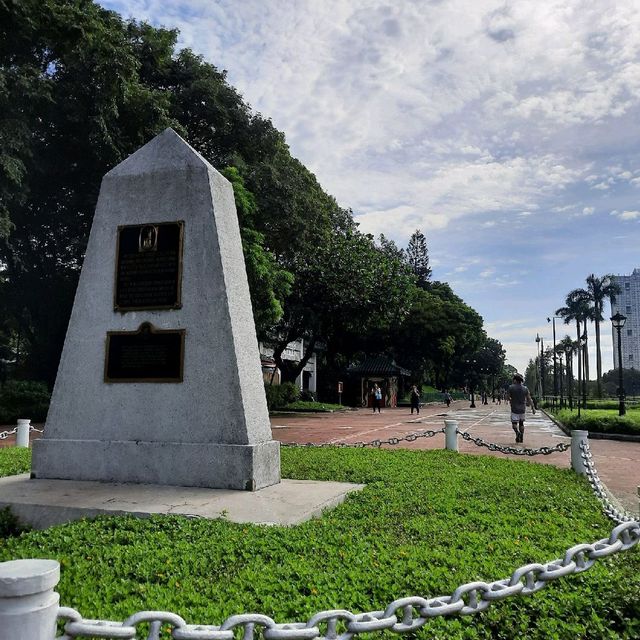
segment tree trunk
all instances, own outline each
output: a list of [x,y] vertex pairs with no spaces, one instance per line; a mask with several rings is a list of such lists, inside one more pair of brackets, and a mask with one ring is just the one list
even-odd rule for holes
[[[589,355],[588,338],[585,342],[584,353],[584,373],[585,387],[589,386],[588,385],[589,375]],[[584,323],[584,332],[585,338],[587,335],[587,321],[585,318]]]
[[313,354],[314,349],[318,339],[314,336],[306,342],[305,352],[301,360],[297,362],[282,359],[282,355],[288,343],[283,345],[281,343],[274,351],[273,356],[277,366],[281,372],[281,382],[295,382]]
[[601,380],[602,376],[602,363],[601,354],[600,331],[600,319],[599,321],[600,311],[596,309],[595,323],[596,345],[596,354],[597,376],[597,397],[600,398],[602,397],[602,384]]
[[581,364],[582,358],[582,351],[580,345],[580,338],[581,334],[580,327],[580,320],[576,320],[577,332],[577,338],[578,350],[577,354],[578,368],[578,377],[577,400],[578,405],[581,401],[581,392],[580,383],[582,375],[582,368]]

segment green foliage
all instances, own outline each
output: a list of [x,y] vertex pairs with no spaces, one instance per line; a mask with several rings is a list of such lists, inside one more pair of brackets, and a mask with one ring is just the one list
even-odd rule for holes
[[289,411],[327,412],[337,411],[340,410],[344,410],[344,406],[336,404],[315,402],[316,401],[306,401],[301,400],[290,403],[282,408]]
[[290,293],[294,278],[292,274],[279,266],[274,256],[265,248],[265,236],[254,229],[257,204],[254,195],[246,189],[244,181],[236,167],[227,167],[222,173],[232,184],[241,227],[243,249],[255,321],[258,334],[262,335],[283,316],[282,300]]
[[15,475],[29,472],[31,464],[31,451],[27,448],[8,447],[4,448],[0,448],[0,477]]
[[[194,520],[173,516],[99,518],[32,532],[0,542],[0,560],[30,557],[56,558],[62,565],[60,591],[62,604],[79,609],[85,616],[121,620],[141,609],[176,611],[189,622],[218,624],[229,615],[261,611],[279,621],[304,621],[319,610],[338,608],[357,612],[383,609],[392,599],[416,594],[425,597],[451,594],[459,584],[475,580],[490,581],[509,576],[517,566],[562,557],[569,546],[608,537],[611,528],[585,480],[567,469],[482,456],[463,456],[443,451],[304,449],[282,450],[282,475],[295,479],[332,480],[367,484],[365,488],[319,518],[294,527],[239,525],[222,520]],[[529,640],[565,639],[606,640],[637,638],[640,633],[640,554],[637,548],[598,561],[589,571],[553,582],[533,596],[509,598],[478,615],[432,619],[411,637],[468,640],[525,637]]]
[[46,385],[42,382],[10,380],[0,387],[0,424],[14,424],[18,418],[28,418],[36,422],[41,422],[46,419],[50,398],[50,394]]
[[578,418],[577,410],[572,412],[566,409],[558,411],[555,414],[558,420],[569,429],[586,430],[592,432],[640,435],[640,409],[628,410],[625,416],[618,416],[617,406],[614,410],[607,410],[603,409],[595,410],[582,410],[580,418]]
[[427,288],[431,275],[431,269],[429,266],[429,260],[427,244],[425,235],[418,229],[412,234],[407,248],[404,254],[405,260],[416,277],[416,281],[421,288]]
[[265,388],[268,410],[283,409],[289,404],[297,401],[300,396],[300,388],[294,383],[287,382],[277,385],[272,385],[265,382]]

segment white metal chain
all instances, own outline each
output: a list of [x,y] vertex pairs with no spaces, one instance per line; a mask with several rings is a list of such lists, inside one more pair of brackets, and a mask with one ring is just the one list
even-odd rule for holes
[[17,427],[13,428],[15,429],[0,432],[0,440],[2,440],[6,439],[17,432]]
[[543,564],[536,563],[524,565],[514,570],[510,577],[490,582],[477,581],[462,584],[450,595],[427,598],[416,596],[396,599],[388,604],[385,609],[356,614],[346,610],[329,610],[318,612],[305,622],[276,623],[270,616],[254,613],[229,616],[220,626],[187,624],[183,618],[171,612],[141,611],[121,622],[101,621],[83,619],[79,612],[70,608],[60,608],[58,618],[66,621],[64,634],[56,640],[70,640],[77,638],[138,639],[136,625],[150,622],[150,630],[145,640],[159,640],[160,627],[169,626],[173,640],[235,640],[234,630],[241,628],[243,640],[254,640],[256,628],[262,628],[265,640],[348,640],[361,633],[388,630],[399,633],[411,632],[423,626],[430,618],[455,614],[468,615],[484,611],[494,602],[518,595],[530,595],[545,587],[548,583],[559,578],[588,570],[599,559],[631,548],[640,542],[640,521],[619,523],[608,537],[591,544],[579,544],[567,549],[563,557]]
[[553,447],[542,447],[535,449],[514,447],[507,445],[502,445],[489,442],[479,437],[475,437],[467,432],[456,429],[457,433],[465,440],[471,442],[481,447],[485,447],[491,451],[495,451],[507,454],[532,456],[539,455],[548,455],[554,453],[567,451],[570,447],[570,443],[560,443]]
[[421,438],[429,438],[445,432],[445,427],[437,430],[426,430],[408,434],[402,437],[392,437],[386,440],[375,439],[369,442],[364,442],[346,443],[342,442],[332,443],[306,443],[302,444],[294,443],[281,443],[281,446],[288,447],[311,447],[324,448],[328,447],[349,448],[363,448],[368,447],[379,448],[383,445],[396,445],[404,441],[409,442],[413,442]]
[[618,509],[610,500],[606,490],[600,479],[594,464],[593,457],[587,439],[580,442],[581,455],[584,462],[587,477],[596,496],[602,504],[604,513],[613,521],[620,524],[626,522],[635,521],[634,517],[627,513]]

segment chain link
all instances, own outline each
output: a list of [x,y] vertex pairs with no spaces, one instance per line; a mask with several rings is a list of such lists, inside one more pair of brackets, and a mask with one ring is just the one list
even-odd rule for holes
[[581,456],[583,460],[587,477],[596,496],[600,501],[602,505],[604,513],[614,522],[621,523],[632,521],[636,519],[625,511],[620,511],[611,501],[605,488],[598,475],[588,441],[583,439],[580,443]]
[[[16,427],[11,430],[4,431],[0,432],[0,440],[4,440],[17,433],[18,427]],[[42,433],[45,431],[42,429],[38,429],[32,425],[29,425],[29,432],[35,432]]]
[[480,447],[485,447],[491,451],[495,451],[507,454],[532,456],[539,455],[547,455],[558,452],[566,452],[570,447],[570,443],[560,443],[553,447],[541,447],[537,449],[521,448],[493,443],[487,441],[479,437],[474,437],[467,432],[456,429],[457,433],[465,440],[473,443]]
[[366,447],[379,448],[384,445],[396,445],[402,442],[413,442],[421,438],[430,438],[445,432],[445,427],[437,430],[426,430],[408,434],[402,437],[392,437],[386,440],[382,440],[376,439],[369,442],[363,442],[347,443],[341,442],[331,443],[306,443],[302,444],[294,443],[281,443],[281,446],[295,448],[306,448],[310,447],[319,448],[335,447],[340,448],[364,448]]
[[236,629],[241,631],[243,640],[254,640],[257,627],[262,629],[265,640],[348,640],[361,633],[388,630],[398,633],[412,632],[424,625],[430,618],[455,614],[469,615],[484,611],[492,602],[519,595],[528,595],[538,591],[554,580],[588,570],[599,559],[631,548],[640,542],[640,521],[629,521],[616,525],[608,537],[591,544],[579,544],[567,549],[563,557],[544,564],[528,564],[514,570],[510,577],[489,583],[478,581],[462,584],[449,596],[440,596],[428,599],[418,596],[396,599],[383,610],[355,614],[347,610],[330,610],[318,612],[307,621],[278,624],[269,616],[254,613],[230,616],[219,626],[186,624],[183,618],[171,612],[141,611],[121,622],[86,620],[75,609],[59,608],[58,619],[67,620],[64,634],[56,640],[69,640],[80,638],[137,639],[136,625],[149,622],[151,627],[147,640],[158,640],[161,626],[170,627],[173,640],[234,640]]

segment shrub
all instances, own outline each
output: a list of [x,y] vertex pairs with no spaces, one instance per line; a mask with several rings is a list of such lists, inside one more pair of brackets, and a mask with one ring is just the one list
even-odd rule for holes
[[312,391],[305,389],[300,392],[300,394],[299,398],[301,401],[310,402],[315,402],[315,397]]
[[582,411],[579,419],[576,411],[572,412],[568,410],[561,410],[555,414],[558,420],[570,430],[585,430],[593,432],[640,435],[640,412],[635,411],[627,413],[625,416],[618,416],[616,411],[598,410],[590,410]]
[[29,418],[34,421],[39,422],[45,421],[50,401],[50,394],[45,382],[12,380],[5,383],[0,390],[0,424],[14,424],[18,418]]
[[265,388],[268,410],[281,409],[287,405],[298,400],[300,396],[300,390],[295,383],[285,383],[278,385],[273,385],[265,384]]

